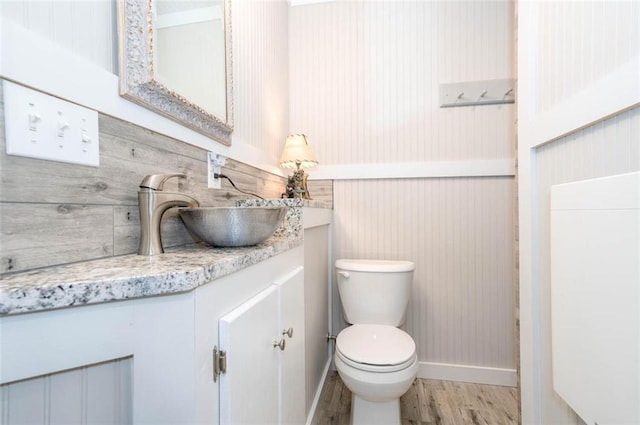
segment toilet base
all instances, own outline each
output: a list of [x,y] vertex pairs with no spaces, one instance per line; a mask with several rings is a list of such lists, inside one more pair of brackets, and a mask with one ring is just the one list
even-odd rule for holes
[[363,399],[352,393],[351,416],[351,425],[401,425],[400,414],[400,400],[396,399],[386,402],[371,402]]

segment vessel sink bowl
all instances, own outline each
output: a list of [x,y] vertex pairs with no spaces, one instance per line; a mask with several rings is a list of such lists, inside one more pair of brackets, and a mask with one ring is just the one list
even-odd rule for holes
[[197,237],[210,245],[218,247],[236,247],[256,245],[270,237],[279,226],[286,214],[287,207],[198,207],[196,208],[179,208],[179,215],[190,232]]

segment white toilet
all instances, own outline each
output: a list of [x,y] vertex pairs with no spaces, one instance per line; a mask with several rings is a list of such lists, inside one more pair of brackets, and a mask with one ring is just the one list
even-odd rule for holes
[[418,366],[415,344],[411,336],[397,327],[404,323],[411,291],[414,263],[407,261],[395,261],[340,259],[335,262],[338,287],[345,319],[351,325],[339,333],[336,341],[335,364],[341,378],[352,393],[352,425],[400,425],[400,398],[410,387],[416,377]]

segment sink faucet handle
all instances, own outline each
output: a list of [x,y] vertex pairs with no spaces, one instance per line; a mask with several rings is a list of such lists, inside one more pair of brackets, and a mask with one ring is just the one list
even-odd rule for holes
[[172,174],[159,174],[149,175],[145,176],[139,186],[141,188],[146,188],[159,191],[163,190],[163,185],[168,179],[176,177],[181,178],[187,178],[186,174],[182,173],[176,173]]

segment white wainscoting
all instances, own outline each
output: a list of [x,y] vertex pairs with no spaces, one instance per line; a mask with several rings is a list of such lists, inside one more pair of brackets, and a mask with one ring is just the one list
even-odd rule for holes
[[[553,390],[552,370],[551,325],[551,284],[550,280],[549,229],[550,188],[552,185],[631,172],[640,170],[640,107],[632,110],[541,147],[535,151],[535,166],[533,170],[536,189],[533,193],[533,213],[536,218],[536,231],[533,235],[533,241],[536,272],[536,283],[529,291],[537,301],[538,321],[534,324],[538,333],[539,346],[532,348],[539,354],[540,405],[544,407],[541,412],[540,424],[580,424],[581,422],[575,414]],[[532,347],[523,345],[522,349],[531,350]],[[523,384],[532,385],[527,379]]]
[[[509,177],[423,179],[348,180],[334,182],[334,258],[406,259],[416,263],[412,296],[408,313],[406,328],[416,342],[420,362],[425,363],[424,376],[477,382],[501,384],[515,383],[516,353],[515,328],[514,179]],[[337,291],[334,285],[334,332],[338,332],[344,325]],[[487,369],[506,369],[497,374],[486,374]]]

